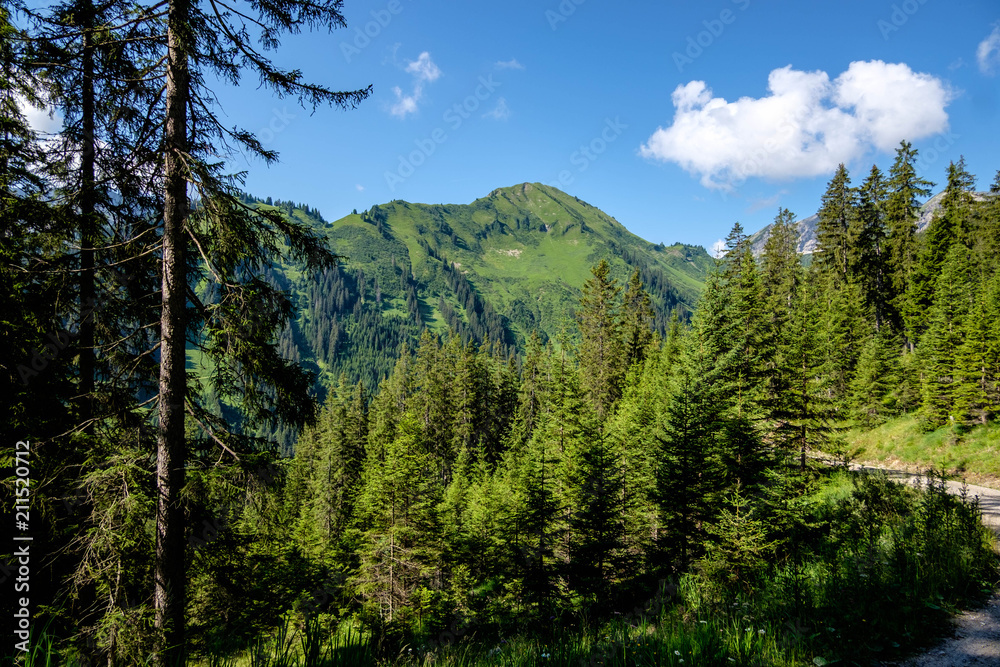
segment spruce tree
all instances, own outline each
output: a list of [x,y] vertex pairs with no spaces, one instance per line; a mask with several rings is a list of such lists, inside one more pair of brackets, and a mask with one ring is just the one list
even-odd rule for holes
[[621,393],[621,387],[626,369],[623,345],[619,298],[621,288],[610,275],[610,265],[603,259],[599,264],[591,269],[592,277],[584,283],[577,322],[580,333],[579,361],[583,391],[596,412],[602,419],[607,417]]
[[623,295],[622,312],[625,362],[627,368],[643,361],[654,338],[653,324],[655,317],[649,294],[645,291],[638,268],[631,275],[626,289]]
[[911,299],[914,307],[923,311],[924,317],[914,317],[915,331],[920,335],[929,324],[926,319],[930,309],[937,299],[936,288],[946,259],[952,247],[959,244],[968,247],[972,245],[969,237],[972,209],[972,195],[975,179],[965,168],[964,158],[949,164],[947,186],[941,202],[941,209],[932,220],[927,232],[920,256],[920,263],[915,275]]
[[918,337],[915,329],[921,312],[912,299],[912,290],[918,263],[916,232],[916,223],[921,203],[919,198],[928,196],[934,184],[916,174],[916,163],[918,152],[910,143],[903,140],[896,152],[896,158],[889,172],[888,191],[885,206],[885,222],[888,232],[886,243],[886,265],[891,285],[891,313],[899,319],[893,324],[896,329],[903,331],[907,344],[912,351]]
[[764,398],[767,414],[776,427],[780,429],[785,418],[787,396],[795,369],[790,366],[791,325],[795,310],[799,307],[803,268],[797,252],[796,233],[793,214],[788,209],[781,209],[777,215],[771,227],[761,260],[761,283],[764,305],[764,338],[770,342],[768,353],[763,360]]
[[659,447],[654,496],[658,506],[661,530],[656,545],[661,557],[677,571],[682,571],[698,556],[703,536],[703,524],[713,516],[718,467],[715,458],[718,434],[722,421],[720,387],[714,365],[716,351],[706,329],[710,322],[701,318],[700,311],[696,313],[693,331],[685,337],[676,370],[672,375],[665,410],[655,432]]
[[850,185],[848,170],[841,163],[822,197],[822,205],[818,214],[819,219],[817,229],[817,247],[814,257],[819,267],[827,274],[833,276],[838,283],[847,279],[853,248],[853,240],[850,231],[857,225],[853,222],[856,215],[856,192]]
[[875,165],[858,191],[857,214],[853,221],[857,227],[850,235],[856,244],[853,254],[853,261],[849,269],[851,277],[860,287],[868,315],[876,331],[880,331],[884,324],[898,321],[898,317],[892,310],[892,286],[886,262],[886,242],[888,234],[885,219],[885,211],[887,195],[887,185],[881,171]]
[[873,428],[897,413],[895,390],[900,382],[899,361],[900,346],[896,335],[890,333],[885,327],[867,339],[862,347],[855,374],[850,385],[850,400],[853,417],[867,428]]
[[921,420],[924,427],[931,430],[956,420],[956,399],[960,384],[958,356],[972,299],[968,275],[968,252],[962,244],[954,244],[949,251],[936,284],[934,303],[927,316],[928,324],[918,349],[922,370],[922,395]]

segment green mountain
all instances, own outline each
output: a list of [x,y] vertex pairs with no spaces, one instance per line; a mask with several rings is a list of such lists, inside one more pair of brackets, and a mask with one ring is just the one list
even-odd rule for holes
[[657,311],[657,327],[663,332],[673,309],[685,317],[697,300],[713,261],[702,246],[652,244],[633,234],[612,217],[571,195],[535,182],[495,190],[468,205],[425,205],[396,200],[327,224],[306,206],[280,202],[272,204],[288,214],[324,227],[335,252],[345,257],[339,267],[311,280],[295,266],[282,266],[271,277],[296,296],[299,315],[280,341],[283,352],[317,371],[327,385],[342,373],[373,388],[388,373],[404,344],[413,348],[424,326],[441,334],[454,329],[467,341],[499,341],[509,352],[520,351],[533,330],[545,339],[554,337],[570,323],[591,267],[603,258],[611,262],[614,276],[623,284],[637,268]]

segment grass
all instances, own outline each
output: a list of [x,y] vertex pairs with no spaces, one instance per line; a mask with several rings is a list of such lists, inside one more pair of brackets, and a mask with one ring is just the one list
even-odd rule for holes
[[892,420],[871,430],[857,428],[846,432],[844,436],[850,450],[858,449],[858,460],[917,472],[932,468],[941,469],[974,483],[1000,488],[1000,424],[978,426],[966,431],[954,426],[946,426],[931,432],[923,432],[915,415],[910,414]]

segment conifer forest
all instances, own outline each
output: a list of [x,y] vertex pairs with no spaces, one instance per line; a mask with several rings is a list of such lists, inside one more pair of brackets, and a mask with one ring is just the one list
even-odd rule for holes
[[[944,471],[932,471],[921,486],[897,484],[881,473],[853,473],[846,429],[871,429],[907,414],[925,431],[989,429],[1000,411],[1000,172],[982,189],[962,159],[949,164],[935,184],[917,175],[918,150],[904,140],[890,169],[853,175],[841,164],[820,201],[814,253],[800,255],[795,214],[782,207],[758,249],[736,223],[689,309],[661,274],[595,257],[570,313],[546,332],[514,335],[510,317],[425,241],[451,296],[426,296],[421,274],[396,269],[401,256],[377,258],[396,282],[338,273],[344,259],[317,210],[250,194],[221,156],[235,148],[270,163],[278,157],[251,132],[227,125],[207,80],[259,86],[311,109],[333,107],[355,114],[373,89],[336,90],[311,83],[271,59],[284,35],[343,27],[340,0],[103,2],[72,0],[42,8],[5,0],[0,5],[0,243],[4,536],[0,566],[4,659],[20,665],[780,665],[865,664],[902,657],[945,631],[948,616],[983,599],[1000,585],[994,541],[974,498],[946,493]],[[57,134],[40,138],[23,117],[24,102],[57,107],[65,122]],[[352,345],[335,347],[345,318],[324,316],[320,303],[354,316]],[[294,330],[329,353],[305,366]],[[927,229],[917,229],[922,202],[944,190]],[[399,290],[398,327],[381,315]],[[274,276],[292,266],[301,279],[294,288]],[[422,321],[435,306],[441,327]],[[339,379],[313,372],[336,367]]]

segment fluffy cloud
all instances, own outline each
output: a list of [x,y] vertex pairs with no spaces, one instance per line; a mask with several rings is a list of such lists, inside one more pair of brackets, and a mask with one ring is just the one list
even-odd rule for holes
[[710,252],[711,256],[715,258],[722,258],[725,254],[727,249],[726,242],[721,238],[711,245]]
[[390,110],[391,114],[401,118],[410,113],[415,113],[418,109],[418,102],[422,94],[422,87],[418,85],[415,88],[413,94],[409,95],[405,95],[400,87],[397,86],[393,88],[393,92],[396,98],[396,102],[392,106]]
[[997,24],[989,36],[978,45],[976,53],[978,65],[981,72],[988,75],[995,74],[1000,64],[1000,24]]
[[395,116],[403,118],[409,114],[417,112],[419,108],[419,103],[423,96],[423,87],[426,82],[432,82],[440,78],[442,72],[432,60],[430,54],[426,51],[421,53],[416,61],[409,61],[405,67],[405,71],[413,75],[414,79],[413,89],[410,94],[404,94],[403,90],[398,86],[393,87],[393,92],[397,101],[390,107],[390,113]]
[[431,82],[437,80],[441,75],[441,71],[431,59],[429,52],[421,52],[416,61],[412,61],[408,63],[405,69],[409,73],[414,74],[418,81],[426,81]]
[[732,102],[713,96],[704,81],[694,81],[678,86],[671,97],[675,110],[672,126],[657,129],[639,151],[645,157],[678,164],[690,173],[700,175],[704,187],[727,190],[750,177],[781,179],[816,176],[831,172],[840,162],[848,162],[873,149],[889,151],[902,140],[915,140],[947,130],[946,107],[952,95],[943,82],[929,75],[913,72],[907,65],[870,61],[851,63],[848,70],[832,81],[824,71],[806,72],[786,67],[772,71],[768,80],[769,95],[759,98],[744,97]]

